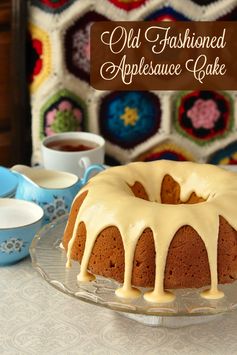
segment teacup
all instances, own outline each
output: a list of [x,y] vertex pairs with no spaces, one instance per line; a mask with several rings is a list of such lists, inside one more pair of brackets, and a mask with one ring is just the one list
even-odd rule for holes
[[101,136],[95,134],[84,132],[66,132],[57,134],[47,137],[43,140],[41,145],[42,151],[43,164],[44,168],[54,170],[63,171],[75,174],[80,178],[82,178],[85,171],[91,164],[103,164],[104,160],[105,142]]

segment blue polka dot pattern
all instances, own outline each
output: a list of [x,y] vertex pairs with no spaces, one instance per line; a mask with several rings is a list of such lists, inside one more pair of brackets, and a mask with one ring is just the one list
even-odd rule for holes
[[103,99],[100,108],[99,116],[100,128],[100,132],[108,141],[121,147],[127,149],[133,148],[137,145],[145,141],[156,133],[160,127],[161,119],[161,110],[159,97],[150,92],[137,92],[137,91],[121,92],[117,91],[110,94]]

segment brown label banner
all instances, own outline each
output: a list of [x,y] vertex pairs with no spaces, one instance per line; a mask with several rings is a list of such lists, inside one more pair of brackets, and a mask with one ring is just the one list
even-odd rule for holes
[[237,22],[231,22],[111,22],[95,22],[91,28],[91,85],[98,90],[208,90],[212,89],[221,90],[237,90],[237,62],[236,58],[237,50]]

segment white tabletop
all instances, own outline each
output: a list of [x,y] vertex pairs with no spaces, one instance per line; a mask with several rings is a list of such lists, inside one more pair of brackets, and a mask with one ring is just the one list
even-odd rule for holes
[[175,329],[149,327],[126,318],[112,311],[88,304],[65,295],[46,283],[37,272],[33,269],[29,258],[15,265],[0,268],[0,355],[19,354],[65,354],[156,354],[169,355],[180,354],[184,355],[199,354],[237,354],[237,311],[221,317],[214,321],[204,324]]

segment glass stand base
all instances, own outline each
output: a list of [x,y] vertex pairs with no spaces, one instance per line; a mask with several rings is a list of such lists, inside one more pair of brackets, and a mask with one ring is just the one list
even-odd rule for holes
[[173,317],[165,317],[141,315],[137,314],[121,312],[117,312],[122,316],[131,319],[141,324],[153,327],[179,328],[194,325],[206,323],[217,320],[219,320],[219,322],[224,315],[223,314],[219,314],[206,316],[194,316],[184,317],[186,316],[181,317],[177,316]]

